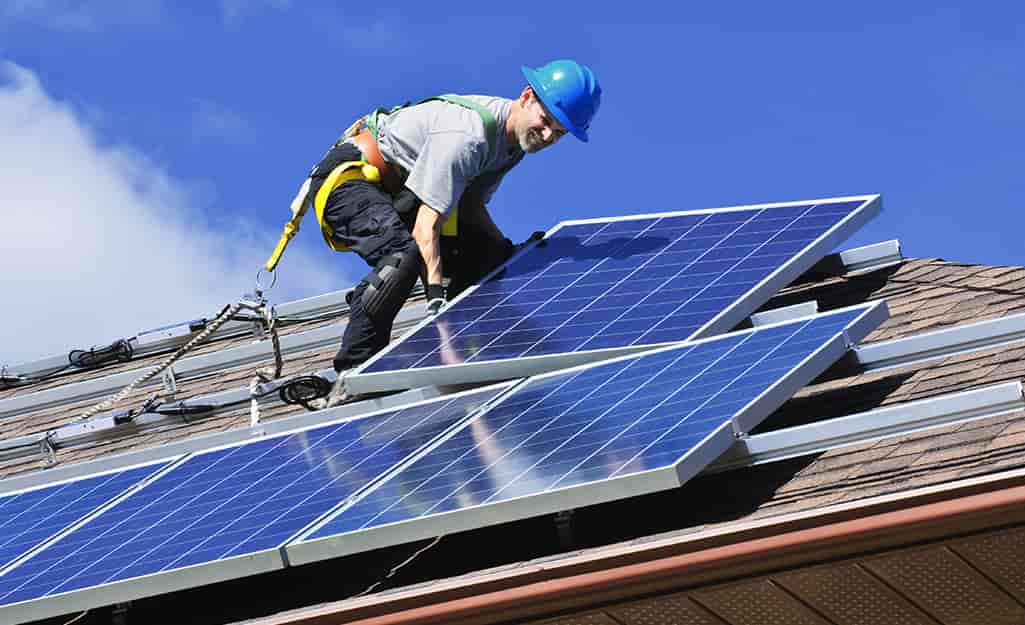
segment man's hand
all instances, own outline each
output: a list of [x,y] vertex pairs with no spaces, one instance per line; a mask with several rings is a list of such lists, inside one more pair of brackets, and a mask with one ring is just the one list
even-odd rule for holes
[[440,249],[440,233],[443,222],[443,215],[426,204],[420,204],[413,228],[412,234],[423,258],[428,285],[440,285],[442,281],[442,259]]
[[443,286],[439,284],[428,284],[426,291],[427,300],[426,311],[428,316],[432,317],[437,315],[446,302],[445,294]]
[[525,248],[531,244],[538,241],[543,241],[539,246],[544,246],[543,240],[546,233],[543,231],[534,231],[529,238],[515,246],[515,251],[517,252]]

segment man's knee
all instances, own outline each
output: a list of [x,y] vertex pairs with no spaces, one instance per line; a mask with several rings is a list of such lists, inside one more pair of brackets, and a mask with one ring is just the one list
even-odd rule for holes
[[410,240],[407,244],[381,258],[373,270],[364,280],[362,291],[359,295],[361,306],[368,316],[377,321],[386,319],[390,321],[402,306],[420,274],[422,259],[417,245]]

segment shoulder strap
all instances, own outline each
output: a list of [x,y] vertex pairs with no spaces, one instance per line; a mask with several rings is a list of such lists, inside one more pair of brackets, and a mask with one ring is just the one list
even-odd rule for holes
[[476,112],[482,119],[488,144],[488,154],[485,160],[489,159],[493,153],[497,141],[498,123],[492,112],[484,106],[467,98],[456,95],[448,94],[425,99],[416,103],[408,103],[388,109],[384,108],[379,108],[367,115],[365,119],[366,125],[376,140],[378,136],[377,126],[378,116],[382,114],[391,114],[403,108],[432,101],[443,101],[458,105]]
[[486,137],[488,142],[488,159],[493,154],[497,138],[498,125],[495,116],[484,106],[467,98],[455,95],[448,94],[432,98],[432,100],[440,100],[455,104],[474,111],[480,116],[484,125]]
[[393,107],[389,109],[383,107],[375,109],[364,118],[364,122],[366,126],[370,131],[375,141],[378,141],[378,117],[382,114],[391,114],[401,109],[412,105],[412,103],[408,102],[407,103]]

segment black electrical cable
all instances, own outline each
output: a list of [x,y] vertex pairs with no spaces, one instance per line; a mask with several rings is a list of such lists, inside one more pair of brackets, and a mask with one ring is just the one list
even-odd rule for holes
[[134,351],[128,339],[120,339],[107,346],[85,350],[78,349],[68,352],[68,364],[67,364],[41,375],[33,376],[9,376],[5,374],[0,374],[0,390],[25,386],[50,379],[73,368],[81,370],[98,368],[116,362],[127,362],[132,359]]
[[312,400],[327,397],[331,390],[332,383],[326,379],[315,375],[298,376],[284,383],[278,390],[279,397],[283,403],[294,405],[298,404],[310,411],[317,410],[311,404]]
[[[313,375],[305,375],[286,381],[279,386],[256,396],[263,397],[277,392],[282,402],[294,405],[298,404],[311,411],[317,410],[309,404],[314,400],[325,397],[330,393],[332,383],[327,379]],[[170,404],[154,403],[152,398],[143,407],[117,415],[118,423],[128,423],[141,414],[156,414],[164,416],[177,416],[184,417],[201,415],[249,402],[252,398],[217,404],[188,404],[181,402]]]
[[167,416],[193,416],[212,412],[222,406],[211,404],[197,404],[187,405],[183,403],[179,403],[170,407],[157,407],[145,412]]
[[92,348],[88,350],[73,350],[69,352],[68,359],[71,366],[85,369],[98,367],[115,362],[126,362],[131,360],[133,355],[133,348],[127,339],[119,339],[108,346],[101,348]]

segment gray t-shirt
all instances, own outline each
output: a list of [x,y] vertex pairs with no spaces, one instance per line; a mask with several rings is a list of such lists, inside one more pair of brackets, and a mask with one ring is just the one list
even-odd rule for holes
[[[449,214],[471,182],[485,174],[495,174],[519,161],[524,155],[517,144],[510,144],[504,131],[512,103],[509,99],[488,96],[470,95],[465,97],[485,106],[495,115],[498,130],[495,144],[490,154],[484,123],[476,111],[446,101],[432,101],[401,109],[389,115],[380,115],[377,120],[379,148],[384,159],[403,168],[409,173],[405,185],[425,203],[445,215]],[[500,181],[500,174],[481,193],[481,199],[487,203]]]

